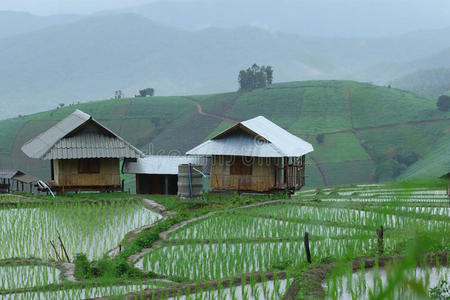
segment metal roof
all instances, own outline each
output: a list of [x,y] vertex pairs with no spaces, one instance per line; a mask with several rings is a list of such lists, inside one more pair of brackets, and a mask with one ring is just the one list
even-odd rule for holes
[[298,157],[311,152],[314,150],[311,144],[301,139],[285,130],[264,117],[260,116],[237,124],[187,152],[188,155],[221,155],[242,156],[265,157]]
[[122,169],[123,173],[134,174],[155,174],[178,175],[178,166],[182,164],[187,164],[189,163],[198,165],[202,165],[205,173],[209,173],[211,166],[211,162],[210,158],[205,157],[183,156],[152,155],[141,158],[138,158],[136,162],[125,161]]
[[0,169],[0,179],[12,179],[25,183],[30,183],[38,181],[38,178],[28,175],[27,175],[23,172],[19,170],[11,169]]
[[12,179],[14,176],[19,175],[23,175],[24,173],[22,171],[13,169],[0,169],[0,178],[3,179]]
[[[29,141],[22,146],[22,151],[31,158],[42,159],[65,159],[88,158],[101,158],[105,157],[114,158],[118,158],[122,157],[129,158],[135,158],[143,156],[142,152],[108,129],[96,121],[89,115],[79,110],[77,110],[67,117],[33,139]],[[84,130],[89,125],[100,129],[98,130]]]

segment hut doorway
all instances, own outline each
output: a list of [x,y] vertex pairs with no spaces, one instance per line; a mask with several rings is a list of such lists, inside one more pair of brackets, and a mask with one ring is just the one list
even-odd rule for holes
[[137,174],[136,177],[137,194],[157,194],[176,195],[178,191],[177,183],[178,181],[178,175],[171,175],[149,174]]

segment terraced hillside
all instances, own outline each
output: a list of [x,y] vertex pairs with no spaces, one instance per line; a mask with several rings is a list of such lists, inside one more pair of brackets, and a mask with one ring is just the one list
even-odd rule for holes
[[213,134],[225,129],[237,121],[263,115],[314,145],[315,151],[308,157],[307,182],[309,186],[368,182],[390,180],[399,175],[408,167],[433,149],[433,144],[450,133],[450,113],[436,110],[435,101],[403,90],[350,81],[305,81],[274,84],[267,88],[244,93],[233,92],[220,94],[167,97],[136,98],[90,102],[17,118],[0,121],[0,168],[17,168],[45,178],[49,175],[49,163],[27,159],[20,149],[25,142],[63,118],[77,108],[86,112],[126,139],[146,152],[150,149],[154,153],[183,153]]

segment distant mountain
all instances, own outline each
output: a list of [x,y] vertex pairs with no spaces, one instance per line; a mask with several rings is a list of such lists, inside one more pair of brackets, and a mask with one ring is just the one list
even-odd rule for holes
[[104,13],[106,14],[80,18],[75,21],[61,17],[62,23],[0,39],[0,106],[0,119],[52,108],[61,103],[66,104],[113,96],[115,90],[123,90],[127,96],[134,96],[140,88],[154,87],[157,95],[173,95],[217,92],[237,89],[237,73],[254,63],[273,65],[275,81],[309,80],[314,79],[351,79],[384,84],[407,73],[446,63],[450,47],[450,29],[430,30],[383,38],[341,38],[307,37],[289,33],[276,32],[249,26],[233,28],[209,28],[198,30],[184,30],[162,24],[136,14]]
[[287,32],[308,36],[339,37],[379,37],[397,35],[416,30],[446,27],[450,26],[448,15],[450,4],[445,0],[428,0],[425,5],[421,0],[398,1],[386,0],[369,1],[355,0],[285,0],[281,1],[265,0],[193,0],[187,1],[179,0],[165,1],[154,1],[144,5],[118,10],[120,12],[128,12],[140,14],[153,20],[181,28],[194,30],[209,27],[232,28],[245,25],[253,25],[269,30]]
[[255,63],[273,65],[275,72],[275,81],[292,79],[329,78],[339,71],[337,67],[326,59],[305,51],[302,42],[294,35],[268,32],[261,29],[246,27],[234,29],[208,29],[197,31],[185,31],[158,24],[144,17],[132,14],[122,14],[87,18],[68,24],[49,27],[36,32],[21,35],[0,40],[0,64],[2,68],[0,75],[0,105],[4,108],[0,112],[0,118],[49,109],[61,102],[69,103],[113,96],[114,91],[121,89],[129,96],[135,95],[140,88],[154,87],[157,95],[173,95],[236,90],[238,71]]
[[375,79],[374,82],[379,83],[386,83],[395,80],[400,77],[423,70],[434,69],[450,68],[450,48],[446,48],[442,49],[434,47],[429,48],[434,49],[434,53],[414,59],[410,59],[399,62],[393,61],[387,61],[373,65],[373,66],[363,69],[364,70],[353,75],[361,80],[366,80]]
[[399,88],[412,91],[425,96],[436,98],[444,94],[450,93],[450,68],[440,68],[436,69],[421,70],[411,73],[405,75],[392,81],[391,80],[391,85]]
[[37,16],[29,13],[23,12],[0,11],[0,39],[6,37],[10,37],[19,34],[27,33],[45,28],[49,26],[63,24],[72,22],[77,20],[81,18],[81,16],[75,15],[66,15],[44,16]]

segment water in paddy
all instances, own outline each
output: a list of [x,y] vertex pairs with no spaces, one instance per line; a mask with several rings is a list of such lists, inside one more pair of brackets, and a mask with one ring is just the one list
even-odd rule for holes
[[50,242],[54,241],[59,249],[58,232],[59,232],[69,256],[73,258],[78,253],[86,253],[89,258],[99,258],[110,249],[115,248],[124,237],[126,233],[136,228],[153,223],[162,216],[145,208],[141,203],[123,200],[110,203],[93,204],[89,203],[56,203],[44,204],[40,207],[0,209],[0,239],[2,243],[2,250],[0,254],[0,259],[16,257],[56,258]]

